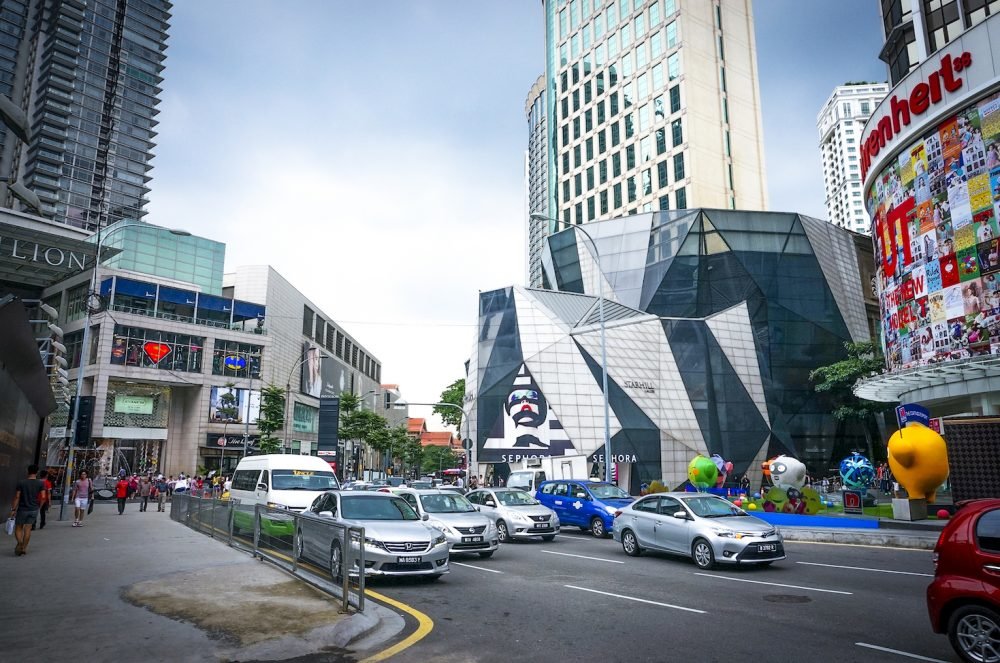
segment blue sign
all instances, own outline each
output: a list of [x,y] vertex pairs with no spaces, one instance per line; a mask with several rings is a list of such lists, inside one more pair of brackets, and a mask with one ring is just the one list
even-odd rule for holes
[[231,370],[243,370],[246,366],[246,361],[245,357],[232,355],[225,357],[224,362],[225,367]]
[[907,423],[917,423],[929,427],[930,417],[929,411],[921,405],[910,403],[906,404],[902,404],[896,407],[896,411],[897,421],[900,428],[904,427]]

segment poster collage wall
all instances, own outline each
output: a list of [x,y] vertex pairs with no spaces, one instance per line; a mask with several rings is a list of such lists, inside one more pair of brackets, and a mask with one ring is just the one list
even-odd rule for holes
[[900,152],[890,165],[881,171],[867,192],[866,205],[873,221],[873,238],[877,265],[884,351],[888,367],[893,370],[989,354],[1000,355],[1000,129],[1000,92],[960,110]]

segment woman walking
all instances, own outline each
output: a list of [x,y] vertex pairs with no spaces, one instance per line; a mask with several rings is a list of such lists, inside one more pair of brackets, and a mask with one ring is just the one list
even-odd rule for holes
[[119,478],[119,479],[116,485],[116,495],[118,506],[118,514],[121,515],[124,513],[126,503],[129,493],[129,481],[123,476]]
[[74,504],[74,518],[73,527],[78,527],[82,526],[84,517],[87,513],[89,502],[93,495],[93,484],[86,470],[82,470],[78,476],[78,480],[74,482],[71,494],[71,498]]

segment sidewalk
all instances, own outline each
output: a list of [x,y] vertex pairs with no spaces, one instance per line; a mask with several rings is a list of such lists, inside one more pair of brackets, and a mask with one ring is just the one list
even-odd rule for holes
[[183,660],[187,661],[272,660],[317,654],[330,661],[347,660],[347,644],[399,619],[394,613],[369,601],[364,614],[340,615],[339,602],[266,563],[170,520],[169,513],[158,513],[153,505],[143,514],[132,501],[120,517],[114,503],[98,503],[81,528],[72,528],[72,509],[66,509],[67,520],[58,521],[58,504],[51,509],[46,529],[33,532],[27,556],[14,557],[14,536],[0,535],[0,615],[4,627],[3,652],[12,660],[53,660],[84,655],[93,660]]
[[885,547],[913,548],[929,550],[933,549],[940,534],[940,530],[898,529],[890,528],[859,529],[849,528],[796,527],[779,526],[783,537],[787,541],[794,541],[836,543]]

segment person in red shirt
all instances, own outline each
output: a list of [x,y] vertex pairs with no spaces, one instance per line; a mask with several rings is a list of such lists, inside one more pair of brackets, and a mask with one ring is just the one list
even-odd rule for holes
[[118,514],[121,515],[124,513],[125,507],[129,492],[129,481],[124,476],[119,478],[119,480],[116,485],[116,495],[118,506]]
[[44,528],[46,524],[46,515],[51,503],[51,492],[53,488],[53,483],[48,479],[48,469],[41,471],[38,477],[42,482],[45,490],[44,497],[41,502],[39,515],[40,523],[38,528],[39,530]]

